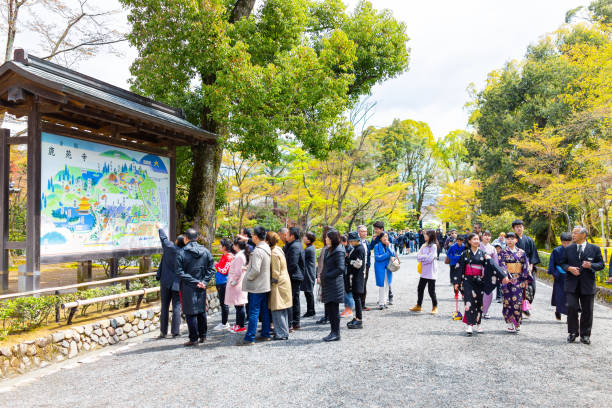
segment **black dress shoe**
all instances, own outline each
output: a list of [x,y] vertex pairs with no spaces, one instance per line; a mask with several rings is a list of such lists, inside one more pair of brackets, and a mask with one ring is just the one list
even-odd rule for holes
[[324,317],[320,318],[320,319],[316,321],[316,324],[329,324],[329,320]]
[[584,344],[589,345],[591,344],[590,337],[588,336],[581,336],[580,338],[580,342]]
[[569,343],[573,343],[576,339],[577,335],[572,333],[570,333],[567,338],[567,342]]
[[312,317],[316,315],[315,312],[307,312],[301,317],[304,318]]
[[198,343],[203,344],[205,342],[206,338],[207,337],[201,337],[200,339],[199,337]]
[[338,341],[340,340],[340,336],[332,333],[330,333],[330,334],[322,339],[323,341],[327,342]]
[[198,342],[196,341],[189,341],[185,343],[184,342],[184,347],[194,347],[198,345]]
[[560,321],[561,319],[561,314],[559,312],[555,312],[555,317],[557,321]]
[[354,318],[351,322],[347,323],[347,327],[350,329],[362,329],[363,327],[363,326],[362,322],[355,319]]
[[271,339],[274,341],[288,340],[288,337],[281,337],[275,336]]

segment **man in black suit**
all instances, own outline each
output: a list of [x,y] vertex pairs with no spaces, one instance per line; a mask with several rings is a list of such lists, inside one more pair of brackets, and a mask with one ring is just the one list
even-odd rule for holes
[[[574,243],[566,248],[561,259],[561,267],[567,272],[565,286],[568,314],[567,320],[568,324],[568,342],[574,342],[577,336],[580,335],[580,341],[585,344],[590,344],[590,338],[593,316],[594,297],[596,288],[596,272],[605,268],[600,248],[595,245],[586,242],[586,228],[576,226],[572,232]],[[578,316],[580,308],[582,311],[579,322]]]

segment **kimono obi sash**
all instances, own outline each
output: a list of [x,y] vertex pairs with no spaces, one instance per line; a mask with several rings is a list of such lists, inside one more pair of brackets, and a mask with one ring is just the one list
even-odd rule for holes
[[518,262],[513,262],[515,263],[506,263],[506,266],[509,274],[513,276],[515,278],[519,276],[522,272],[522,268],[523,266],[522,264]]
[[483,266],[481,265],[477,265],[468,264],[465,268],[465,275],[468,276],[482,276],[483,272]]

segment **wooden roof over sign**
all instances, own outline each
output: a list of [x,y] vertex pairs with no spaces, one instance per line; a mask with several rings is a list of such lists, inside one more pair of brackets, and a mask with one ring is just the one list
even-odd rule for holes
[[141,96],[50,62],[26,54],[25,50],[17,49],[13,60],[0,66],[0,112],[7,112],[19,117],[28,115],[33,104],[37,102],[42,121],[42,130],[128,148],[151,151],[164,154],[165,148],[200,143],[215,143],[217,135],[201,129],[187,121],[183,111]]

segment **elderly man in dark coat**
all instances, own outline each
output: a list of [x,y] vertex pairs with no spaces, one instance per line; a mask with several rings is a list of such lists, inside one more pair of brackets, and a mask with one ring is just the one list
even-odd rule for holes
[[301,237],[301,232],[299,228],[295,227],[291,227],[285,240],[286,244],[283,249],[285,254],[287,267],[291,281],[291,287],[293,302],[292,312],[290,314],[290,328],[294,330],[299,330],[301,313],[300,308],[300,292],[304,275],[304,252]]
[[198,235],[194,229],[191,228],[186,231],[185,236],[186,246],[177,254],[177,275],[180,280],[180,285],[183,307],[183,311],[186,317],[189,333],[189,341],[185,343],[185,347],[194,346],[205,341],[207,332],[206,309],[206,286],[214,275],[215,273],[214,263],[212,255],[208,249],[196,242]]
[[307,308],[306,313],[301,317],[312,317],[316,315],[315,309],[314,292],[314,288],[316,280],[316,250],[314,245],[313,245],[316,240],[315,235],[311,232],[307,232],[303,239],[305,245],[304,254],[304,279],[301,288],[305,295]]
[[161,309],[160,314],[160,333],[159,338],[166,338],[168,332],[169,312],[169,307],[172,303],[172,320],[171,333],[173,338],[179,336],[180,332],[181,316],[181,311],[179,289],[179,280],[176,274],[177,258],[177,254],[180,248],[184,247],[184,238],[182,234],[173,242],[169,240],[163,229],[158,224],[159,234],[163,250],[162,258],[155,278],[160,282]]
[[322,340],[327,342],[340,340],[340,330],[339,325],[340,321],[339,310],[339,304],[344,301],[345,286],[344,283],[344,274],[346,267],[345,252],[345,247],[341,244],[339,232],[332,229],[327,234],[326,241],[327,249],[325,257],[323,270],[321,275],[322,295],[322,300],[325,305],[326,314],[330,320],[331,328],[331,333]]

